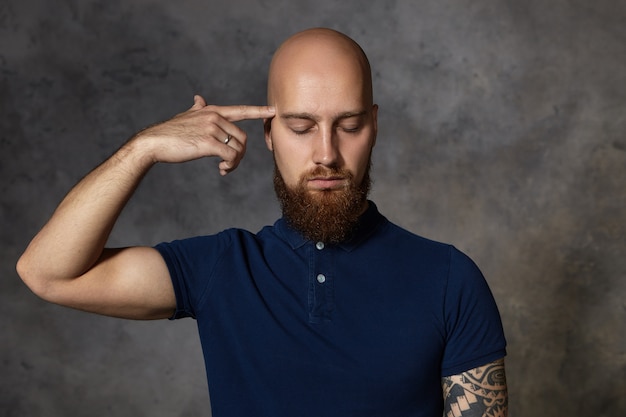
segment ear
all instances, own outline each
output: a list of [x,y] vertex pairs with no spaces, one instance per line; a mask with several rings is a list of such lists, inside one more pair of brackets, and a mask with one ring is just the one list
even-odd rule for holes
[[372,148],[374,146],[376,142],[377,134],[378,129],[377,122],[378,104],[374,104],[372,108],[372,117],[374,133],[374,139],[372,144]]
[[268,149],[268,150],[273,151],[273,145],[271,135],[271,125],[273,118],[269,118],[267,119],[263,119],[264,129],[264,134],[266,145]]

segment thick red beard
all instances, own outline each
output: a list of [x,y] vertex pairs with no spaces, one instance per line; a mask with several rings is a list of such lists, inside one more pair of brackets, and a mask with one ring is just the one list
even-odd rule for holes
[[[336,168],[327,168],[320,166],[301,177],[297,186],[293,189],[289,188],[285,183],[276,165],[275,167],[274,180],[274,186],[277,197],[282,207],[283,215],[288,223],[310,240],[334,244],[346,241],[354,231],[364,207],[371,185],[370,172],[371,160],[360,184],[355,184],[353,176],[349,171]],[[307,183],[310,178],[319,177],[339,176],[347,179],[347,186],[339,189],[334,189],[311,191],[307,189]]]

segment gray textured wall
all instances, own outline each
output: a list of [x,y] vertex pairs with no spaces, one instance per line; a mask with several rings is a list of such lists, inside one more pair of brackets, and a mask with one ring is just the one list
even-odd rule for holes
[[[329,26],[346,32],[362,44],[373,64],[376,99],[380,106],[380,133],[374,161],[374,198],[386,216],[419,234],[453,243],[473,257],[485,273],[500,306],[509,343],[508,371],[512,416],[626,416],[626,174],[626,3],[622,0],[474,0],[380,1],[364,3],[360,0],[297,2],[285,0],[181,1],[134,0],[3,0],[0,4],[0,335],[0,416],[210,416],[202,359],[194,321],[132,322],[94,316],[43,303],[29,292],[13,271],[17,257],[69,188],[136,130],[188,108],[195,92],[218,104],[264,103],[264,78],[272,50],[290,33],[311,26]],[[239,226],[256,230],[279,215],[270,182],[272,156],[264,149],[260,124],[250,123],[250,152],[235,175],[219,179],[215,161],[199,161],[185,165],[157,167],[144,182],[114,231],[112,245],[147,244]]]

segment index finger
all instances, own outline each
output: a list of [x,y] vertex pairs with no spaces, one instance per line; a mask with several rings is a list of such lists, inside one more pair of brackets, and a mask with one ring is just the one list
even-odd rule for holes
[[227,120],[232,122],[244,120],[263,119],[274,117],[275,113],[275,108],[272,106],[262,106],[240,105],[235,105],[233,106],[215,106],[214,110]]

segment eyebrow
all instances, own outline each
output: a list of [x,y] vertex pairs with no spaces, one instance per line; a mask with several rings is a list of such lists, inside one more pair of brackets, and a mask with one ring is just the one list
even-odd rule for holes
[[[318,122],[321,118],[311,113],[304,112],[300,113],[293,113],[285,113],[280,116],[283,119],[295,119],[310,120]],[[367,111],[363,110],[364,111],[347,112],[341,113],[334,117],[334,121],[355,117],[360,117],[365,115]]]

